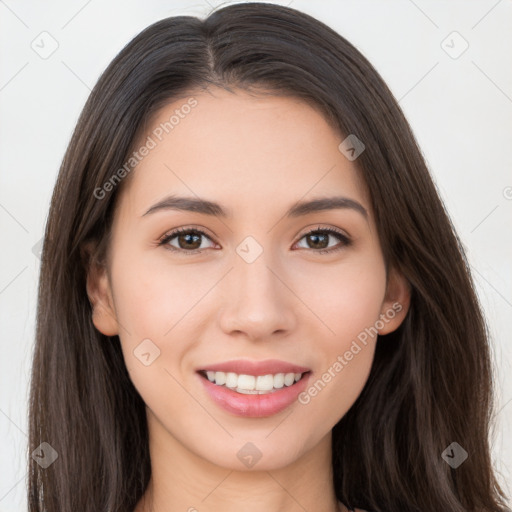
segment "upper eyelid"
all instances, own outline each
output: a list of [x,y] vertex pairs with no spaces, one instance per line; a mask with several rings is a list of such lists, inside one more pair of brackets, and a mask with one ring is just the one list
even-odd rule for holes
[[[172,239],[182,233],[190,232],[197,232],[207,237],[214,243],[216,243],[206,229],[202,227],[192,225],[190,226],[176,228],[165,233],[159,240],[161,242]],[[319,224],[315,224],[314,227],[305,228],[307,230],[301,233],[297,241],[299,241],[305,236],[313,232],[320,231],[331,231],[335,233],[329,233],[329,234],[342,236],[350,240],[353,238],[349,234],[340,228]]]

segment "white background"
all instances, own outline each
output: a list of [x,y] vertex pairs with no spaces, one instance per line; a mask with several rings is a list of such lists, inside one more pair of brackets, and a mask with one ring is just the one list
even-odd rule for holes
[[[468,255],[476,285],[491,328],[495,364],[498,414],[493,445],[494,462],[507,493],[512,495],[512,374],[510,333],[512,329],[512,165],[512,4],[509,0],[461,1],[443,2],[427,0],[361,1],[288,1],[275,2],[301,10],[328,24],[351,42],[372,62],[394,93],[409,120]],[[17,512],[26,509],[27,399],[34,334],[39,261],[32,248],[41,239],[54,183],[61,160],[84,102],[102,71],[127,42],[148,25],[164,17],[179,15],[206,16],[220,1],[170,1],[112,0],[30,1],[0,0],[0,216],[1,238],[0,267],[0,450],[0,512]],[[45,60],[30,47],[44,30],[59,44],[57,50]],[[463,40],[451,32],[456,31],[470,46],[457,58],[451,57],[463,48]]]

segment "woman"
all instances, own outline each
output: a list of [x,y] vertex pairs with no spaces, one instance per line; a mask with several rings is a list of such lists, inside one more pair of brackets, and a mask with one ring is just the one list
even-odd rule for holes
[[249,3],[222,8],[203,20],[187,17],[168,18],[151,25],[126,46],[104,72],[86,104],[64,158],[52,200],[42,257],[36,345],[31,386],[30,445],[47,463],[30,458],[29,506],[31,511],[94,510],[133,512],[243,510],[487,511],[506,511],[506,500],[492,469],[488,437],[492,408],[492,382],[487,330],[462,248],[401,109],[377,72],[350,43],[320,22],[296,10],[271,4]]

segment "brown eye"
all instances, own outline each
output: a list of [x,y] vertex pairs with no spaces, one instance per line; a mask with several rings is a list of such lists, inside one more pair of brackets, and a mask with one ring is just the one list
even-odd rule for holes
[[[181,234],[175,236],[178,242],[179,247],[183,249],[199,249],[201,244],[201,239],[202,235],[199,235],[191,233]],[[199,246],[198,244],[199,241]]]
[[[328,253],[336,251],[350,245],[351,241],[347,236],[336,230],[330,228],[328,229],[317,229],[307,233],[301,238],[306,240],[308,245],[307,249],[312,249],[316,252],[323,253]],[[337,245],[329,245],[330,241],[334,236],[336,238],[342,243]]]
[[[207,234],[201,230],[194,228],[179,228],[165,235],[159,243],[170,250],[192,255],[201,252],[208,247],[202,247],[202,239],[205,238],[211,240]],[[334,252],[350,245],[351,241],[346,235],[331,228],[325,228],[311,231],[302,236],[301,240],[305,239],[307,242],[307,247],[301,247],[321,254]],[[338,239],[340,243],[332,245],[330,241],[334,238]]]
[[[196,229],[184,228],[186,229],[180,228],[169,233],[162,238],[159,245],[164,245],[171,250],[194,254],[208,247],[201,247],[203,238],[210,239],[203,231]],[[170,242],[176,240],[176,244]]]

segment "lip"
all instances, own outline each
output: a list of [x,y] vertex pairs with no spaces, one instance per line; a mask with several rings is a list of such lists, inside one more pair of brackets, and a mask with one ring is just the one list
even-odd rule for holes
[[243,360],[239,359],[205,366],[197,369],[197,371],[214,371],[231,372],[239,374],[244,374],[256,376],[261,376],[270,374],[285,373],[305,373],[311,370],[308,368],[283,361],[275,359],[269,359],[261,361],[253,361],[245,359]]
[[308,371],[299,381],[288,387],[286,386],[278,390],[271,393],[259,395],[248,395],[239,393],[224,386],[217,385],[209,381],[203,374],[198,371],[197,374],[207,393],[214,403],[226,411],[237,416],[256,418],[271,416],[284,410],[293,404],[297,399],[298,395],[306,389],[312,372]]

